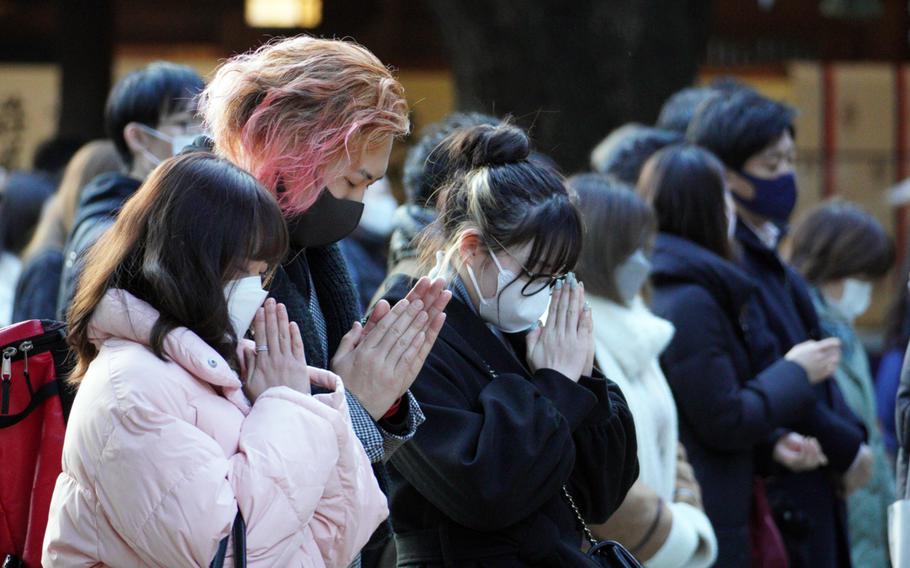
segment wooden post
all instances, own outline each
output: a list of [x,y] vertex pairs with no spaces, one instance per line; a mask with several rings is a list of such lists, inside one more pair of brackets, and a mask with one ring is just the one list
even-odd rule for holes
[[61,102],[58,129],[58,136],[85,139],[99,138],[105,135],[103,118],[105,102],[111,85],[113,38],[113,20],[110,0],[58,0],[59,33],[58,54],[61,70]]

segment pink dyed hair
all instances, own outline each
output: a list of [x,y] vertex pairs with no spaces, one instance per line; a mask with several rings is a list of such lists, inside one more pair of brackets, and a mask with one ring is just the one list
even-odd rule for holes
[[[351,41],[320,39],[303,35],[269,43],[254,51],[234,57],[221,65],[201,97],[200,109],[219,153],[250,172],[277,197],[286,214],[293,215],[307,210],[319,196],[329,174],[328,168],[342,158],[352,156],[389,136],[404,136],[409,130],[408,107],[402,86],[388,69],[367,49]],[[280,183],[285,191],[276,192]]]

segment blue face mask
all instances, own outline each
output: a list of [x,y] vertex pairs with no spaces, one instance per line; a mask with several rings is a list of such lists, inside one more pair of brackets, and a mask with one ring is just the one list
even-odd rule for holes
[[795,207],[797,200],[797,190],[795,173],[788,173],[772,179],[761,179],[741,171],[737,172],[752,185],[754,192],[752,199],[745,199],[733,192],[733,196],[737,202],[749,211],[778,223],[783,224],[787,222]]

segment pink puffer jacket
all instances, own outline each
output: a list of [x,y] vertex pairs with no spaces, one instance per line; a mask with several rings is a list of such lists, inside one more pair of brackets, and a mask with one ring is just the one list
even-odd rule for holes
[[220,540],[227,535],[239,506],[246,521],[249,566],[347,566],[388,513],[386,500],[373,475],[370,463],[352,429],[340,378],[330,373],[313,369],[310,376],[333,392],[311,396],[283,387],[268,389],[251,407],[242,393],[240,381],[224,359],[188,329],[175,330],[163,341],[167,362],[156,357],[146,345],[158,313],[148,305],[122,291],[110,291],[96,310],[89,335],[100,350],[84,377],[70,415],[63,452],[63,470],[55,488],[44,545],[44,568],[59,566],[209,566]]

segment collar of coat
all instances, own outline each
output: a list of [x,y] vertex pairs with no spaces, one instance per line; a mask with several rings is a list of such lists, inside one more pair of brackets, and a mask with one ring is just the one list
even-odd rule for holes
[[756,292],[756,284],[741,268],[734,263],[715,254],[686,239],[666,233],[660,233],[657,237],[652,259],[653,267],[651,278],[655,285],[678,283],[691,283],[704,287],[733,319],[738,319],[744,307]]
[[[290,320],[299,324],[304,340],[306,357],[309,364],[318,367],[327,368],[342,338],[362,316],[361,306],[339,246],[335,243],[327,246],[291,251],[287,259],[276,271],[269,288],[269,295],[287,306]],[[321,348],[321,339],[310,310],[309,301],[311,293],[308,275],[311,275],[326,326],[328,353],[324,353]]]
[[[196,378],[221,388],[224,396],[242,410],[249,411],[250,405],[242,392],[240,378],[221,355],[189,329],[182,327],[173,330],[164,337],[162,349],[165,355]],[[88,328],[88,337],[97,347],[109,339],[122,339],[149,347],[152,328],[159,318],[159,313],[154,307],[123,290],[113,289],[107,292],[96,308]],[[242,351],[251,347],[250,342],[244,341],[237,348]]]
[[598,353],[609,353],[618,363],[625,376],[632,380],[641,376],[645,369],[654,362],[670,343],[675,332],[673,325],[669,322],[652,314],[639,296],[629,306],[621,305],[603,297],[591,296],[588,299],[594,319],[594,333]]

